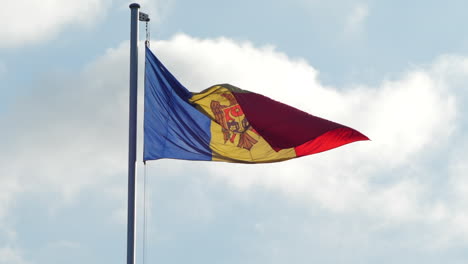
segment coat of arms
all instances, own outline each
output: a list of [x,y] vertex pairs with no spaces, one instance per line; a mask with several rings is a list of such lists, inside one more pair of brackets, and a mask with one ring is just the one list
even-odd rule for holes
[[229,102],[228,106],[223,105],[218,101],[212,100],[210,106],[212,111],[214,115],[216,122],[221,125],[225,144],[228,140],[232,143],[234,143],[238,134],[239,138],[237,145],[238,147],[250,150],[258,141],[246,132],[251,131],[256,133],[249,123],[244,114],[242,109],[233,95],[225,93],[220,95],[224,96]]

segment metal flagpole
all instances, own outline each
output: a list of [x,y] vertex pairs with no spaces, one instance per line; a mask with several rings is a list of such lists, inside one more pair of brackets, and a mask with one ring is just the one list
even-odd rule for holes
[[129,104],[129,144],[128,167],[128,207],[127,230],[127,264],[135,264],[135,225],[136,205],[135,201],[136,191],[136,178],[135,174],[136,170],[136,158],[137,124],[137,98],[138,76],[138,29],[139,11],[140,5],[136,3],[130,4],[131,14],[130,46],[130,81],[129,85],[130,89]]
[[137,137],[137,102],[138,80],[138,22],[141,21],[149,22],[149,15],[139,11],[140,7],[139,3],[133,3],[128,6],[131,10],[130,41],[130,77],[129,86],[130,90],[129,103],[129,142],[128,165],[128,197],[127,232],[127,264],[135,264],[135,257],[136,241],[135,237],[136,221],[136,159]]

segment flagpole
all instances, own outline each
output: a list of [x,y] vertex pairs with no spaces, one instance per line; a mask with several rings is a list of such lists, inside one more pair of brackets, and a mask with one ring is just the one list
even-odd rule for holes
[[129,141],[128,164],[128,191],[127,238],[127,264],[135,264],[135,251],[136,245],[135,241],[136,211],[136,204],[135,200],[136,194],[136,158],[137,124],[137,101],[138,79],[138,33],[139,11],[140,5],[136,3],[133,3],[128,6],[131,10],[130,41],[130,78],[129,86],[130,90],[129,103]]

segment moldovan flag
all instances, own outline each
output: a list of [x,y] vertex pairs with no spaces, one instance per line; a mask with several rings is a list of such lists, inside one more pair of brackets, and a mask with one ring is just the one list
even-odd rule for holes
[[192,160],[219,161],[243,163],[259,163],[276,162],[321,152],[356,141],[369,140],[366,136],[355,130],[346,126],[314,116],[259,94],[247,91],[228,84],[215,85],[199,93],[191,93],[172,75],[150,50],[146,47],[145,92],[144,131],[144,161],[165,158]]

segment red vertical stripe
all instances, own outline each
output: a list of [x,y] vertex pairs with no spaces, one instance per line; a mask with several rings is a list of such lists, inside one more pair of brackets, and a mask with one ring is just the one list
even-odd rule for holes
[[325,151],[345,145],[356,141],[369,140],[366,136],[355,130],[347,127],[342,127],[325,133],[320,136],[301,145],[295,148],[296,154],[298,157],[317,153]]
[[368,138],[352,128],[318,117],[312,115],[292,107],[259,94],[248,92],[238,92],[234,91],[233,93],[244,112],[246,117],[254,129],[275,149],[282,149],[298,147],[296,150],[305,155],[323,151],[355,141],[363,140],[367,140]]

